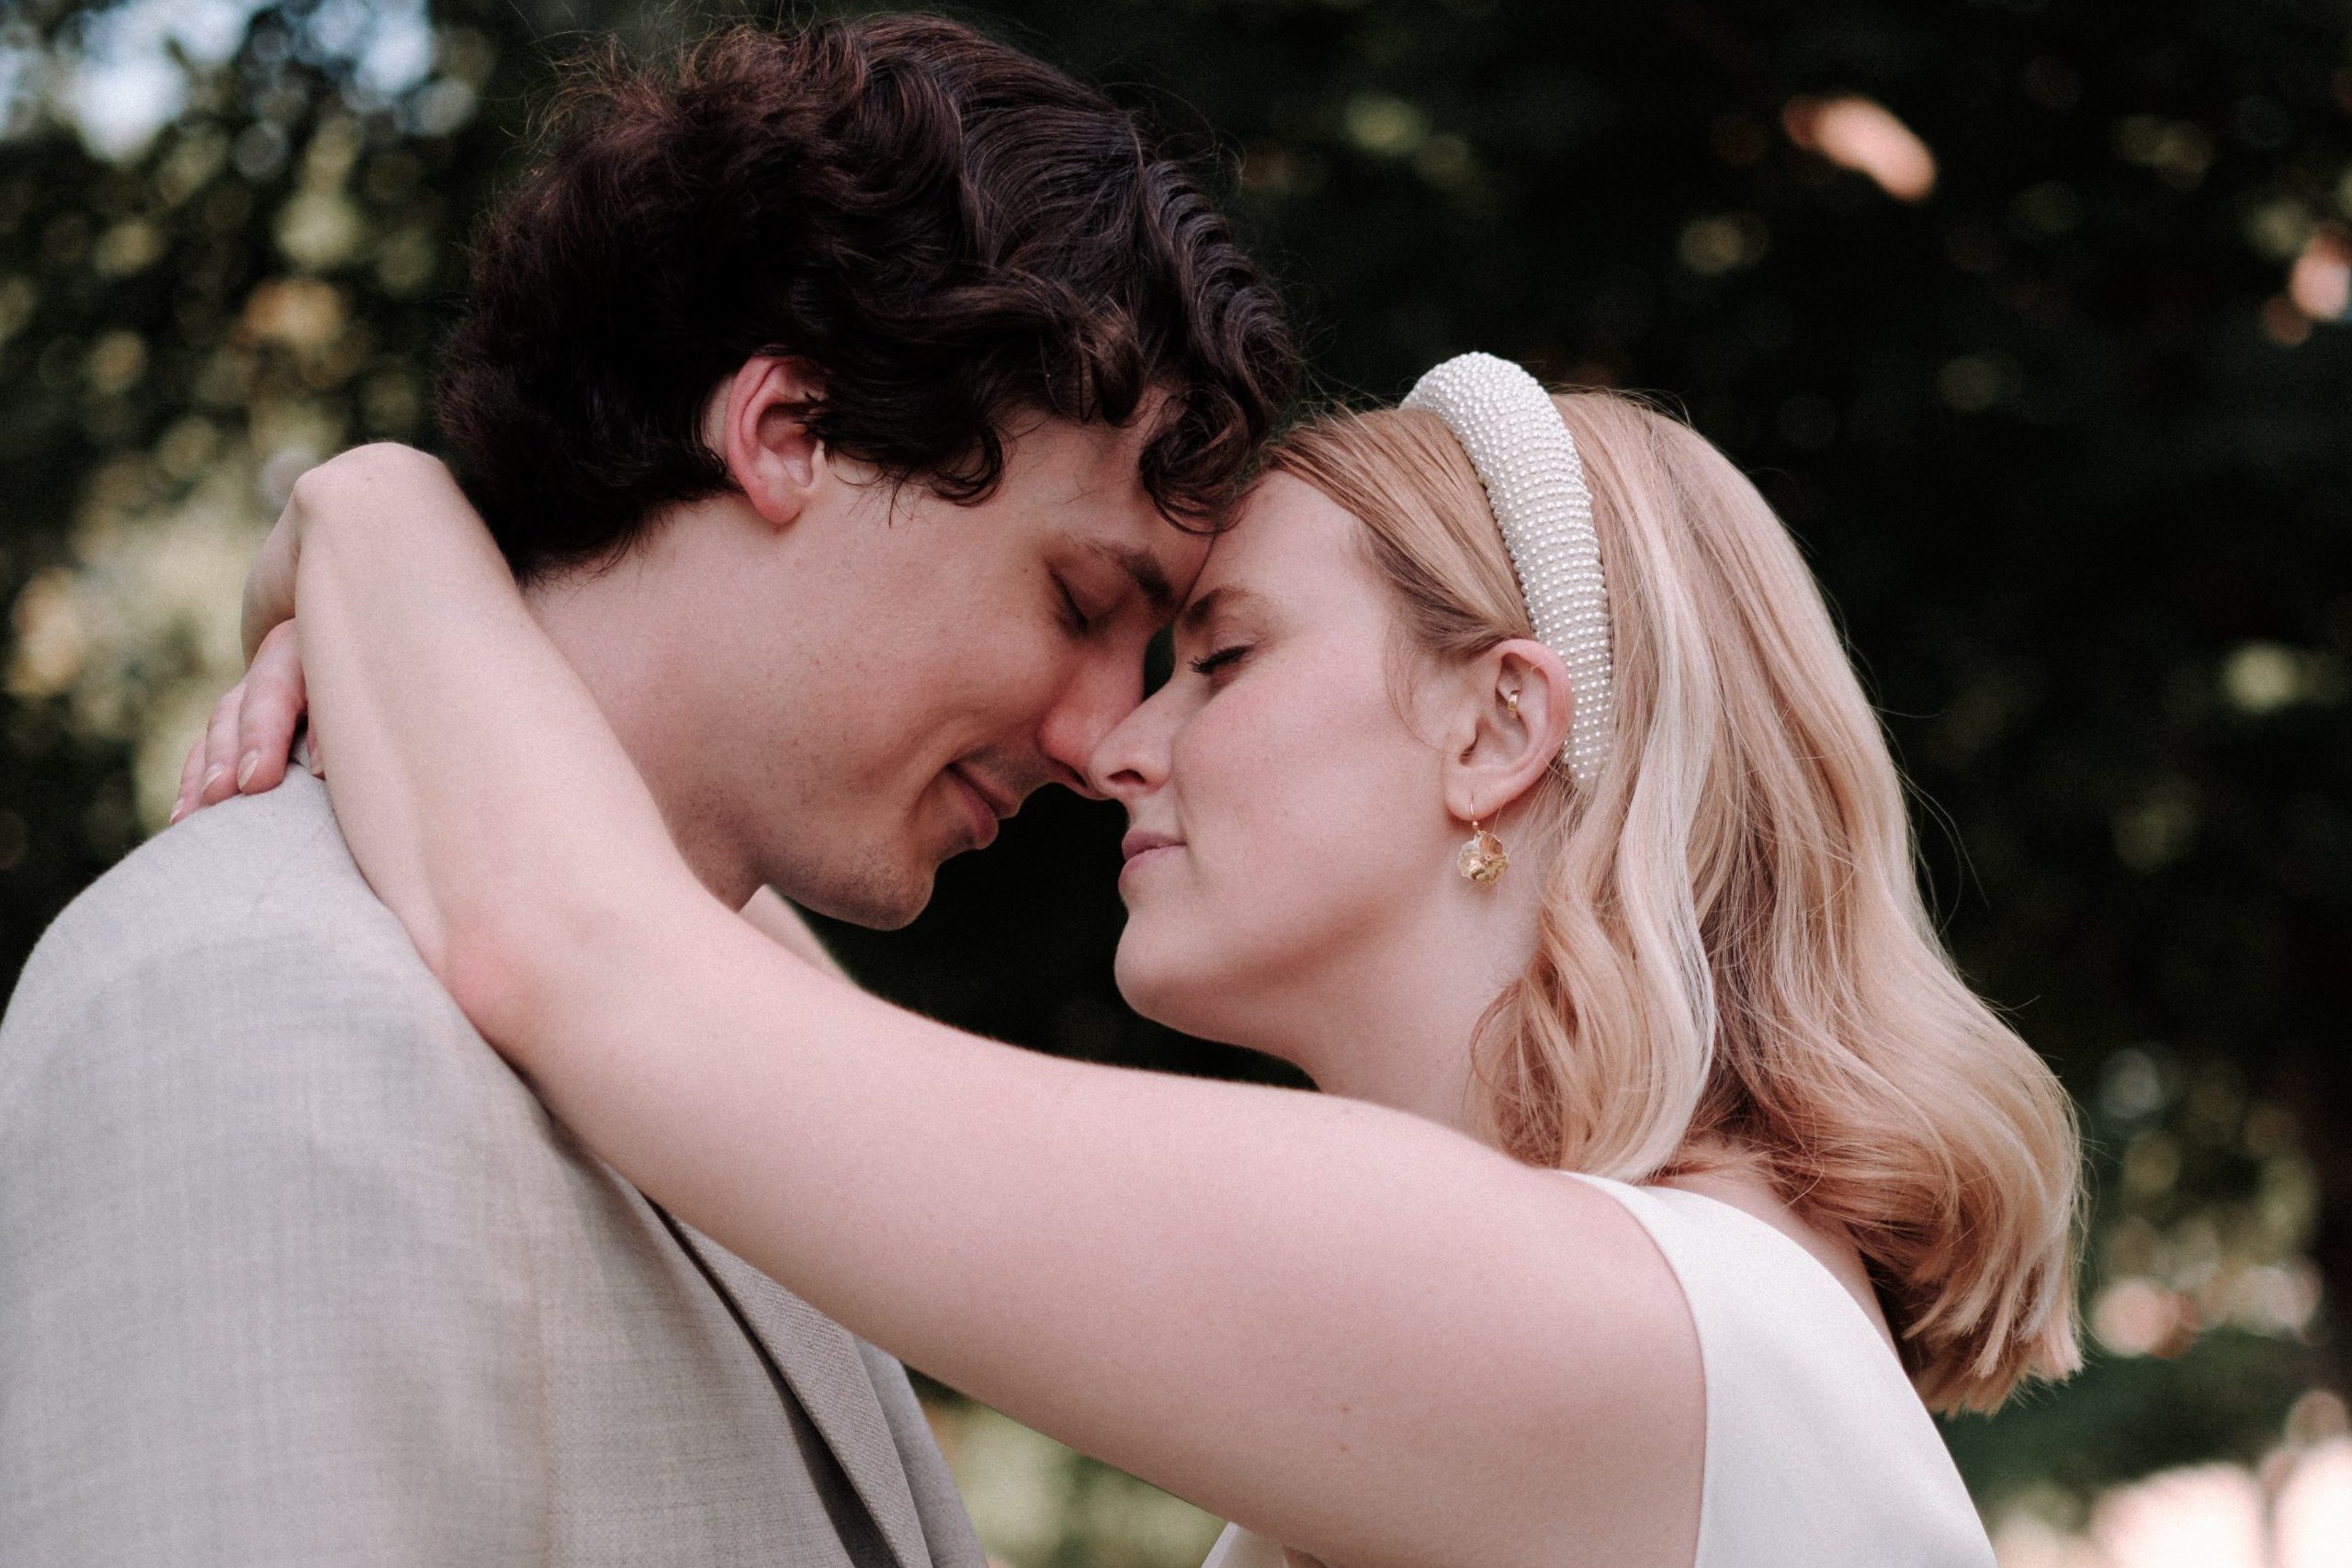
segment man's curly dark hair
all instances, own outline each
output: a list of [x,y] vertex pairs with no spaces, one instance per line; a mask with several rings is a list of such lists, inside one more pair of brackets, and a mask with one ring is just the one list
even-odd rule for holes
[[720,33],[661,70],[631,62],[614,49],[578,71],[549,110],[541,158],[489,220],[474,248],[472,298],[444,355],[437,411],[455,469],[519,576],[597,559],[626,547],[663,507],[725,491],[730,480],[699,429],[707,397],[750,356],[783,353],[811,363],[823,390],[800,414],[828,447],[960,502],[985,498],[1001,478],[1007,425],[1023,412],[1125,425],[1155,392],[1168,395],[1138,466],[1146,491],[1180,525],[1215,527],[1295,384],[1297,361],[1279,303],[1186,168],[1155,152],[1132,115],[1039,62],[944,19],[899,17]]

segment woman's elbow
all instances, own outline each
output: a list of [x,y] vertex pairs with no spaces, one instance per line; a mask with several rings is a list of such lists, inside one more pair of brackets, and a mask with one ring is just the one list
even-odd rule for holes
[[429,966],[476,1030],[517,1067],[528,1072],[534,1047],[548,1033],[571,980],[559,919],[526,918],[513,910],[454,909],[440,922],[429,943],[421,940],[418,945]]

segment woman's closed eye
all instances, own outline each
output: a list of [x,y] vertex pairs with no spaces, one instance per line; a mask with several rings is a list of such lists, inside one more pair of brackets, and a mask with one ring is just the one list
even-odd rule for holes
[[1229,668],[1244,658],[1251,649],[1248,644],[1232,644],[1192,660],[1190,666],[1195,673],[1204,677],[1212,677],[1219,671]]

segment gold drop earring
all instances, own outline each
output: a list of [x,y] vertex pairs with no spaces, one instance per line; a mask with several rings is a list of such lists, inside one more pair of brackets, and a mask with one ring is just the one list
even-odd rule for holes
[[1462,847],[1457,857],[1457,869],[1463,877],[1481,886],[1491,885],[1500,877],[1509,866],[1508,856],[1499,840],[1477,820],[1474,820],[1472,835]]
[[[1474,819],[1472,835],[1457,854],[1457,869],[1463,877],[1482,886],[1490,885],[1498,879],[1508,868],[1509,857],[1498,837],[1483,828],[1482,820]],[[1505,701],[1510,716],[1515,719],[1519,716],[1519,694],[1516,690],[1505,693]]]

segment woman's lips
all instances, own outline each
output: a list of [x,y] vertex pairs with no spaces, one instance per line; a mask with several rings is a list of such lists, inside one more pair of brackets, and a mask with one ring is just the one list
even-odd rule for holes
[[1123,840],[1122,850],[1125,860],[1120,875],[1123,881],[1129,873],[1145,864],[1165,859],[1183,847],[1183,841],[1170,835],[1137,829],[1130,830]]

